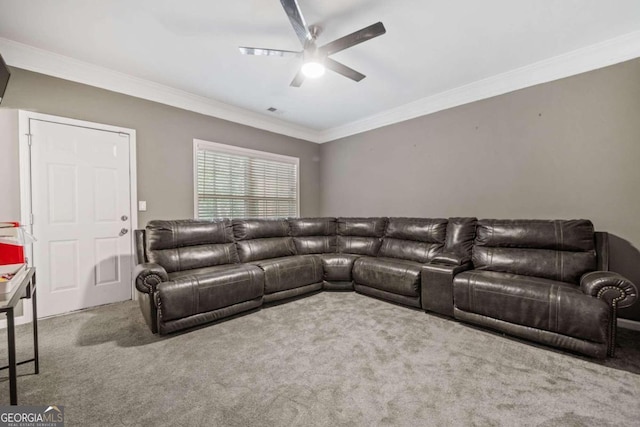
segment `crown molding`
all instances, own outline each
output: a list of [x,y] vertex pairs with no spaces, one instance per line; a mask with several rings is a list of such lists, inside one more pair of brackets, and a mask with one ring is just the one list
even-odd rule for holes
[[7,63],[12,66],[137,97],[280,134],[317,143],[324,143],[465,104],[593,70],[640,57],[640,30],[592,45],[430,96],[340,126],[319,131],[275,118],[268,117],[255,112],[150,81],[132,76],[0,37],[0,48]]
[[321,142],[327,142],[433,113],[539,84],[556,80],[640,57],[640,31],[637,31],[563,54],[462,86],[397,107],[344,125],[322,131],[320,137]]
[[270,117],[248,110],[147,80],[139,78],[41,49],[0,37],[0,50],[7,63],[12,66],[132,96],[168,105],[264,130],[314,142],[319,142],[319,132],[315,130]]

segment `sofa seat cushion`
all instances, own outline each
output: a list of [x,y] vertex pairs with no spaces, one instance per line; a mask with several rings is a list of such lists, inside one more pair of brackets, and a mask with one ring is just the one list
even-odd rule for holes
[[605,302],[585,294],[573,284],[535,277],[498,272],[472,270],[458,274],[454,279],[454,304],[457,309],[486,316],[515,324],[521,325],[600,343],[606,342],[609,323],[609,308]]
[[214,267],[171,273],[170,281],[159,284],[157,297],[158,311],[162,321],[168,321],[211,311],[258,298],[263,295],[264,273],[259,267],[247,264]]
[[352,272],[354,263],[361,256],[350,254],[324,254],[320,256],[323,268],[323,277],[325,281],[335,281],[339,282],[344,281],[349,282],[353,280]]
[[420,297],[420,279],[422,264],[417,262],[392,258],[374,257],[362,257],[355,261],[353,271],[353,275],[354,281],[358,284],[364,285],[397,294],[414,297]]
[[182,277],[194,275],[199,276],[210,274],[214,274],[220,272],[228,270],[232,270],[238,267],[238,264],[230,264],[226,265],[223,265],[208,267],[185,270],[173,272],[168,273],[169,281],[175,280]]
[[258,261],[253,263],[264,271],[264,293],[268,294],[296,288],[315,283],[321,283],[323,279],[322,266],[320,258],[315,255],[299,255]]

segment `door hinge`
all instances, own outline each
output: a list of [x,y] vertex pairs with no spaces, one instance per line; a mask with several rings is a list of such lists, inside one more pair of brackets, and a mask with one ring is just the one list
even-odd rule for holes
[[32,225],[34,224],[34,217],[33,213],[30,213],[30,219],[29,217],[30,225]]
[[27,134],[26,135],[28,139],[27,141],[29,146],[33,145],[32,144],[32,134],[29,133]]

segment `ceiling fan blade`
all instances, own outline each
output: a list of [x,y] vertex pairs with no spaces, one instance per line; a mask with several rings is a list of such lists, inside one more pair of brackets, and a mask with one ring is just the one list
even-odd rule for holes
[[365,78],[366,76],[351,68],[346,66],[345,65],[330,58],[325,58],[325,66],[329,69],[348,78],[358,82]]
[[303,82],[305,78],[305,77],[301,70],[300,69],[290,84],[291,87],[300,87]]
[[360,30],[333,41],[319,48],[319,51],[326,55],[333,54],[348,48],[386,33],[386,30],[382,22],[378,22]]
[[239,47],[239,49],[242,54],[249,55],[275,56],[282,56],[280,57],[291,56],[298,57],[302,55],[302,52],[298,52],[285,50],[271,49],[264,48],[244,47]]
[[308,42],[312,41],[312,36],[303,17],[299,6],[297,0],[281,0],[281,3],[293,27],[303,47],[306,47]]

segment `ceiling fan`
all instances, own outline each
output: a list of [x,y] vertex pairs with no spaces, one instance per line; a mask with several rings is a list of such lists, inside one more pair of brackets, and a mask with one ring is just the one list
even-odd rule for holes
[[331,55],[363,42],[384,34],[386,30],[381,21],[319,47],[316,46],[316,40],[321,29],[317,26],[307,26],[298,4],[297,0],[280,0],[283,7],[303,47],[303,51],[294,51],[247,47],[239,47],[240,52],[246,55],[287,56],[302,57],[303,64],[291,83],[291,87],[300,87],[306,77],[313,78],[323,75],[326,68],[346,77],[358,82],[365,78],[363,74],[329,57]]

